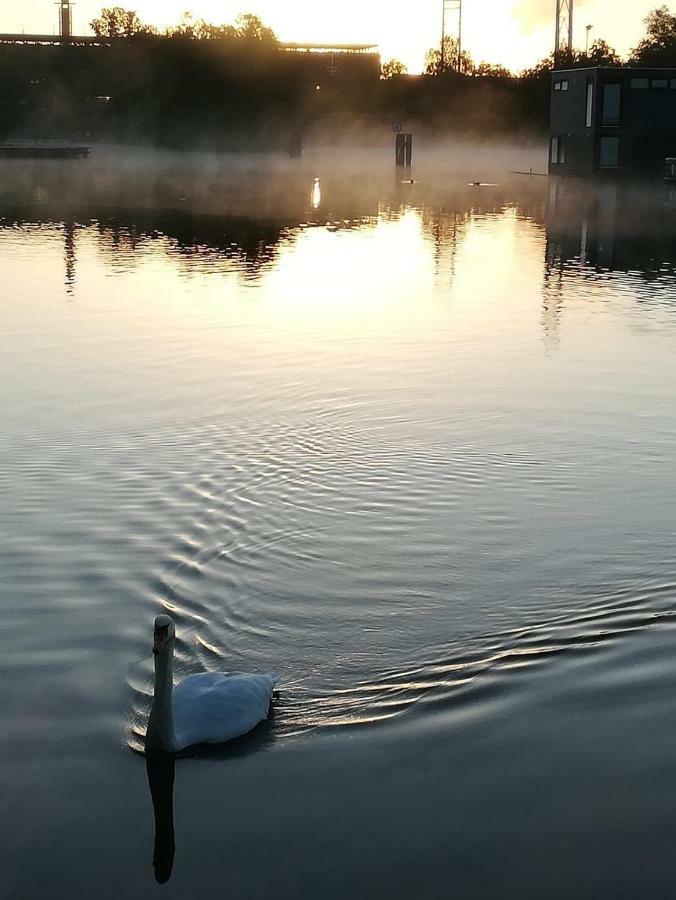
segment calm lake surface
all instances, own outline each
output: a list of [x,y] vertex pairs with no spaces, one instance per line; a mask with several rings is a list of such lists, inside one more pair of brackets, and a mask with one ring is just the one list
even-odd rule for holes
[[[495,898],[625,898],[674,896],[676,824],[676,194],[662,183],[620,186],[509,176],[482,150],[476,188],[451,154],[423,154],[411,185],[372,155],[346,161],[317,154],[297,164],[273,158],[94,156],[88,162],[1,164],[0,435],[0,781],[0,893],[6,898]],[[176,675],[217,670],[279,671],[282,689],[272,722],[228,749],[198,753],[148,773],[141,753],[152,682],[152,620],[163,609],[174,615],[178,629]],[[176,853],[170,858],[172,798]]]

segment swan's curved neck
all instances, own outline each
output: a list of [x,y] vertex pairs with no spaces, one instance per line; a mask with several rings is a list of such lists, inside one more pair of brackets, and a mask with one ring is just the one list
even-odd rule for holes
[[154,657],[155,675],[154,696],[146,736],[146,751],[166,753],[174,752],[176,743],[174,730],[172,700],[173,688],[173,639],[167,642],[161,653]]

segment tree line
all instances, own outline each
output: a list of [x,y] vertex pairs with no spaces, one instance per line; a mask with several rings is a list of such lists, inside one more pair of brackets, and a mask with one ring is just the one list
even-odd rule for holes
[[188,40],[215,40],[227,42],[246,42],[264,47],[274,47],[279,43],[273,30],[265,25],[259,17],[250,13],[240,14],[233,24],[212,24],[203,19],[197,19],[190,12],[185,12],[177,24],[171,25],[162,31],[142,21],[136,11],[116,6],[103,8],[100,14],[90,22],[90,26],[96,37],[107,39],[139,39],[157,37]]
[[[484,62],[476,63],[468,52],[460,48],[457,39],[446,37],[442,46],[428,50],[425,59],[424,75],[435,76],[451,72],[474,77],[489,77],[494,79],[519,77],[525,79],[539,78],[547,74],[554,68],[575,68],[605,66],[662,67],[676,67],[676,17],[665,4],[648,13],[644,21],[645,33],[638,44],[624,60],[604,39],[597,39],[586,51],[571,49],[556,55],[551,53],[533,66],[516,75],[502,65]],[[382,64],[383,78],[393,78],[407,74],[406,68],[399,60],[391,59]]]
[[305,141],[351,135],[361,141],[365,134],[389,134],[391,121],[403,121],[407,130],[427,129],[436,133],[538,135],[547,131],[553,66],[643,65],[656,67],[676,65],[676,17],[664,6],[647,16],[645,35],[626,61],[604,41],[595,41],[585,54],[578,51],[547,58],[517,75],[498,65],[476,62],[451,39],[428,52],[425,75],[409,77],[397,61],[386,61],[380,72],[374,54],[337,54],[328,67],[326,54],[285,52],[272,30],[253,14],[241,15],[233,24],[215,25],[188,15],[161,33],[141,20],[136,12],[120,7],[108,7],[91,24],[101,43],[75,44],[71,47],[0,44],[0,137],[64,137],[181,147],[200,146],[219,148],[287,147],[301,135]]
[[[466,50],[461,49],[456,39],[447,35],[441,47],[428,49],[425,59],[424,75],[437,76],[452,72],[467,76],[497,79],[524,78],[538,78],[555,67],[564,68],[598,66],[629,66],[676,67],[676,16],[664,5],[650,12],[644,21],[645,32],[640,42],[625,61],[604,39],[598,39],[585,51],[573,49],[561,52],[557,57],[552,53],[517,75],[502,65],[484,61],[476,63]],[[138,39],[160,37],[174,40],[215,41],[233,44],[247,44],[251,52],[276,49],[279,43],[273,30],[264,24],[258,16],[248,13],[240,15],[233,24],[214,24],[185,13],[177,24],[171,25],[162,31],[142,21],[135,11],[116,6],[102,9],[100,15],[89,23],[96,37],[111,39]],[[391,59],[382,64],[381,75],[385,79],[407,75],[407,69],[399,60]]]

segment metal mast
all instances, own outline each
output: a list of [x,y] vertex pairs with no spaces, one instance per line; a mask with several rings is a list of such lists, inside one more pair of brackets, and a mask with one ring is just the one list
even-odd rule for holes
[[573,51],[573,16],[574,0],[556,0],[556,26],[555,49],[555,59],[556,61],[562,53]]
[[[441,72],[445,71],[447,63],[458,71],[461,71],[462,53],[462,0],[442,0],[442,22],[440,68]],[[446,61],[446,40],[448,36],[457,42],[457,57],[452,61]]]
[[72,8],[70,0],[60,0],[57,4],[59,11],[59,34],[63,37],[67,39],[72,36]]

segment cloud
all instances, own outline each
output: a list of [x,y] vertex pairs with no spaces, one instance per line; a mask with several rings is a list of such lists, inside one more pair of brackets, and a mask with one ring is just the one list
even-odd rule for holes
[[[553,33],[555,27],[556,11],[556,0],[514,0],[512,15],[519,21],[524,32],[528,32],[550,26]],[[590,4],[579,0],[575,0],[575,18],[577,23],[580,16],[584,16]],[[605,5],[602,1],[601,8]],[[592,2],[591,6],[596,5]]]
[[[605,39],[622,54],[627,52],[638,43],[644,30],[643,20],[649,11],[660,5],[663,0],[632,0],[631,5],[620,4],[615,0],[575,0],[575,38],[578,46],[584,46],[586,24],[592,24],[594,28],[593,37]],[[550,30],[553,39],[555,26],[556,0],[513,0],[511,14],[519,23],[520,32],[527,35]],[[674,6],[673,0],[665,0],[673,10]]]
[[545,26],[549,24],[554,28],[555,22],[556,0],[515,0],[513,8],[513,14],[520,22],[524,31],[528,32]]

